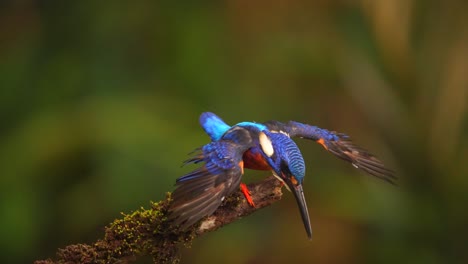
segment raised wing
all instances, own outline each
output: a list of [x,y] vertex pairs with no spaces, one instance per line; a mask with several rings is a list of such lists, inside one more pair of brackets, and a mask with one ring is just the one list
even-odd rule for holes
[[285,124],[277,121],[269,121],[265,123],[270,131],[279,131],[287,134],[291,137],[298,137],[313,140],[323,146],[325,149],[341,159],[350,162],[353,166],[362,170],[374,176],[395,185],[396,177],[393,171],[387,169],[383,163],[377,158],[366,150],[354,144],[346,134],[325,130],[318,127],[291,121]]
[[250,132],[245,129],[239,128],[235,128],[227,132],[220,140],[211,142],[200,149],[200,152],[185,163],[197,163],[204,162],[203,166],[176,180],[176,188],[172,195],[173,201],[169,207],[170,214],[169,218],[174,220],[174,224],[181,224],[182,230],[192,225],[205,216],[211,215],[219,206],[225,197],[229,195],[239,188],[243,171],[243,164],[242,157],[244,152],[251,147],[251,139]]

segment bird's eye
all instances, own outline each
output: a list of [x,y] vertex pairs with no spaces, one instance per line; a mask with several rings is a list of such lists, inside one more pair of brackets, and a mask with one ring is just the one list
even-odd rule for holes
[[262,149],[265,154],[269,157],[271,157],[274,153],[274,151],[273,146],[271,141],[265,133],[261,132],[260,131],[259,138],[259,142]]

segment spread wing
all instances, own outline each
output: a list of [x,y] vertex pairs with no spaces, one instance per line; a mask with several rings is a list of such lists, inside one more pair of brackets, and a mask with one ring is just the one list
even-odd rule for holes
[[395,185],[396,177],[393,171],[386,168],[384,164],[376,157],[364,149],[354,144],[347,135],[324,129],[318,127],[291,121],[285,124],[277,121],[271,121],[264,123],[270,130],[274,130],[286,132],[291,137],[298,137],[313,140],[323,146],[325,149],[339,158],[349,162],[355,167],[360,169],[374,176]]
[[177,179],[176,184],[176,188],[172,195],[173,200],[169,209],[170,213],[169,218],[174,220],[174,224],[180,224],[182,229],[185,229],[204,217],[212,214],[219,206],[225,197],[229,195],[239,188],[243,171],[243,164],[242,157],[244,152],[251,147],[251,139],[250,132],[241,128],[235,128],[227,132],[220,140],[211,142],[200,149],[199,152],[185,163],[204,163],[201,167]]

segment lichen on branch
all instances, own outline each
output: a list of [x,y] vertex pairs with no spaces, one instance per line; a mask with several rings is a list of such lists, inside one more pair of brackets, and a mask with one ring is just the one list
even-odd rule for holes
[[104,238],[92,244],[74,244],[58,250],[54,259],[40,260],[33,262],[37,264],[68,263],[128,263],[134,261],[141,256],[152,256],[154,263],[176,263],[180,261],[179,246],[189,246],[196,237],[215,230],[248,215],[281,199],[282,195],[282,184],[272,176],[262,181],[248,185],[252,197],[256,205],[254,209],[247,203],[240,191],[226,198],[222,205],[212,215],[205,218],[188,230],[180,231],[177,226],[173,226],[166,216],[170,201],[170,193],[167,194],[165,199],[156,203],[151,201],[149,209],[141,208],[129,214],[122,213],[122,218],[115,220],[105,228]]

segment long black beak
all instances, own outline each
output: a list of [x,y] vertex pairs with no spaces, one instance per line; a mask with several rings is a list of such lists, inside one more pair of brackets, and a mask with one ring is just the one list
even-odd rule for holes
[[305,228],[309,239],[309,241],[312,237],[312,230],[309,216],[308,209],[305,198],[302,186],[302,184],[293,184],[290,178],[291,177],[285,177],[287,178],[283,179],[291,191],[293,193],[299,208],[303,222]]

